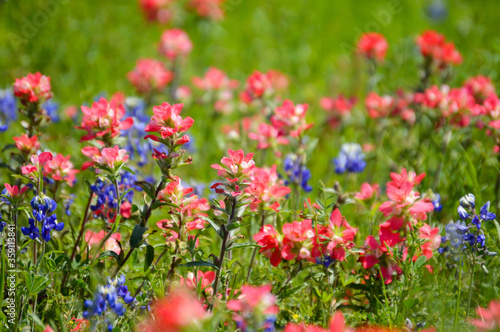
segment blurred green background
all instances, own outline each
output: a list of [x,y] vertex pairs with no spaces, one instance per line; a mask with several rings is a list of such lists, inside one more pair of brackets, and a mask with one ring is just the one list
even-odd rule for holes
[[[195,45],[183,78],[202,74],[208,66],[215,66],[227,71],[232,78],[244,79],[255,69],[264,71],[271,68],[281,70],[291,78],[291,95],[298,101],[316,98],[319,90],[327,93],[337,89],[347,92],[357,87],[355,81],[345,79],[346,72],[354,44],[362,31],[379,31],[387,37],[390,45],[388,65],[394,66],[403,73],[414,76],[415,67],[404,65],[411,60],[408,55],[414,53],[413,38],[425,29],[437,29],[455,43],[464,56],[461,73],[469,72],[468,68],[473,68],[475,72],[497,77],[498,59],[491,52],[500,48],[498,15],[500,3],[494,0],[415,1],[399,0],[375,1],[303,0],[228,0],[225,5],[226,17],[222,22],[215,23],[189,17],[179,18],[181,27],[188,32]],[[25,0],[0,2],[0,87],[9,86],[15,78],[36,71],[51,76],[56,99],[63,103],[80,103],[91,100],[97,94],[103,91],[111,93],[120,90],[130,93],[134,92],[124,75],[133,68],[138,57],[157,57],[156,45],[164,28],[156,24],[147,24],[136,0],[118,1]]]

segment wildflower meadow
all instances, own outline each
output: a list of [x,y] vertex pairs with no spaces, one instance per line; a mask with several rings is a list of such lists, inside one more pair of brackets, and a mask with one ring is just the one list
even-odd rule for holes
[[16,1],[0,1],[0,331],[274,332],[415,331],[500,331],[500,162],[500,100],[499,96],[500,40],[497,29],[500,6],[496,1],[435,0],[407,1],[256,0]]

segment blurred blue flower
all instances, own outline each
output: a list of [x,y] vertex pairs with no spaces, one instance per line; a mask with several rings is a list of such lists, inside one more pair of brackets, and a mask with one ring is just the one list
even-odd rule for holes
[[57,103],[51,99],[49,99],[44,104],[43,102],[42,107],[50,118],[52,122],[56,123],[60,121],[59,110],[59,104]]
[[333,161],[335,168],[335,173],[339,174],[347,172],[352,173],[357,173],[361,172],[365,169],[366,165],[365,158],[364,154],[360,145],[355,143],[346,143],[342,144],[340,152],[338,156]]
[[296,155],[288,155],[284,161],[284,169],[286,176],[287,174],[288,179],[285,179],[285,185],[289,185],[291,183],[295,184],[300,185],[305,192],[309,192],[313,189],[308,183],[312,176],[310,171],[305,165],[301,165]]
[[11,89],[0,90],[0,132],[3,132],[7,130],[9,126],[13,121],[17,120],[17,112],[16,99]]

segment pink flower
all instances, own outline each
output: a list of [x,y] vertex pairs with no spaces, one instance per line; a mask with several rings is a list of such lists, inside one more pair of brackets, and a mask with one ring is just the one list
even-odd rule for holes
[[65,181],[71,188],[75,181],[75,174],[80,171],[73,169],[73,164],[69,161],[70,155],[65,157],[61,154],[57,154],[53,159],[48,161],[44,166],[44,176],[50,177],[56,181]]
[[349,114],[358,100],[354,97],[348,99],[342,95],[340,95],[335,98],[328,97],[324,97],[320,99],[320,105],[325,111],[334,113],[340,115],[338,116],[343,116]]
[[492,83],[491,78],[485,76],[479,75],[475,77],[471,77],[464,82],[463,86],[468,89],[470,93],[474,96],[477,102],[481,102],[490,96],[490,95],[495,94],[495,88]]
[[165,68],[163,62],[152,59],[139,59],[134,70],[128,73],[127,77],[129,80],[135,87],[138,92],[143,94],[155,91],[161,91],[173,80],[173,73]]
[[12,198],[14,198],[22,196],[29,188],[30,187],[25,186],[20,189],[19,189],[17,185],[11,186],[10,184],[6,183],[4,185],[6,194]]
[[162,24],[166,23],[171,20],[172,16],[172,11],[167,7],[175,0],[139,0],[139,3],[146,17],[150,21],[157,21]]
[[263,315],[277,315],[279,310],[276,304],[277,299],[275,295],[271,293],[271,285],[263,286],[257,286],[243,285],[241,288],[241,293],[237,299],[229,300],[227,303],[227,308],[235,312],[233,318],[245,331],[245,327],[252,321],[252,316],[260,317]]
[[270,258],[271,264],[276,267],[282,260],[281,249],[281,242],[279,233],[275,229],[272,225],[264,225],[257,234],[254,235],[253,238],[261,247],[258,252],[262,253],[265,257]]
[[224,16],[224,12],[222,7],[224,0],[191,0],[190,5],[197,13],[200,17],[207,17],[211,18],[215,20],[221,20]]
[[[433,228],[429,225],[424,223],[424,224],[419,230],[419,238],[425,240],[425,241],[421,247],[423,255],[428,259],[432,258],[434,251],[440,246],[441,242],[441,237],[439,234],[439,228]],[[416,260],[417,256],[413,259]]]
[[[146,132],[152,132],[160,134],[160,136],[149,135],[144,138],[149,138],[155,141],[159,141],[168,137],[181,134],[185,132],[193,125],[194,121],[190,116],[183,119],[180,115],[184,104],[177,104],[171,105],[165,102],[162,105],[153,107],[153,113],[154,113],[145,129]],[[189,141],[189,137],[185,136],[187,140],[185,139],[178,141],[181,145]]]
[[374,195],[378,196],[380,189],[379,185],[377,184],[370,185],[369,183],[363,183],[360,192],[359,192],[355,194],[355,198],[361,200],[367,200],[371,199]]
[[372,118],[386,117],[392,112],[394,104],[394,98],[388,95],[380,96],[374,92],[370,92],[366,98],[365,103],[368,113],[368,115]]
[[329,224],[325,226],[317,226],[316,231],[315,247],[313,252],[313,256],[316,257],[327,255],[342,262],[345,258],[345,249],[351,249],[354,245],[353,241],[357,231],[357,229],[350,226],[337,208],[331,213],[330,217]]
[[[85,233],[85,241],[88,245],[92,247],[100,244],[106,235],[106,231],[102,230],[96,233],[95,233],[90,230]],[[121,250],[119,245],[118,245],[117,241],[121,241],[121,233],[115,233],[110,236],[110,238],[106,241],[104,249],[107,251],[112,251],[116,253],[116,254],[120,254]]]
[[201,303],[196,297],[184,290],[180,289],[170,291],[170,295],[162,299],[155,303],[151,311],[152,318],[149,319],[139,325],[138,330],[140,332],[175,331],[180,331],[189,329],[189,327],[196,327],[207,317],[206,313]]
[[43,152],[39,154],[41,155],[32,155],[31,158],[32,165],[30,165],[22,166],[22,174],[29,174],[34,172],[41,171],[43,166],[49,161],[53,159],[53,155],[49,152]]
[[425,57],[433,59],[437,64],[439,68],[446,65],[450,64],[457,65],[462,62],[462,57],[460,53],[455,49],[455,45],[451,42],[447,43],[445,37],[441,34],[437,33],[436,31],[428,30],[421,35],[417,37],[416,42],[420,49],[421,54]]
[[184,188],[181,183],[181,179],[177,176],[175,176],[173,181],[169,182],[167,186],[159,193],[159,197],[165,201],[176,205],[183,208],[189,204],[197,199],[197,195],[194,195],[187,197],[194,189],[189,187],[188,188]]
[[248,176],[252,175],[255,167],[255,164],[253,160],[253,153],[249,153],[245,156],[244,150],[240,149],[236,151],[228,149],[228,153],[229,157],[225,157],[221,159],[222,165],[214,164],[210,166],[218,171],[218,175],[223,177],[227,176],[248,175]]
[[385,37],[378,33],[373,32],[369,32],[362,35],[358,42],[357,47],[358,53],[369,59],[374,59],[378,61],[383,61],[386,55],[388,47],[388,43]]
[[256,198],[256,200],[252,202],[251,207],[252,211],[256,211],[260,203],[267,203],[270,208],[277,212],[280,206],[279,199],[287,195],[291,192],[291,189],[284,185],[282,180],[279,179],[277,173],[277,166],[275,164],[270,168],[254,168],[254,177],[252,181],[253,185],[251,189],[253,194]]
[[122,119],[125,114],[125,111],[123,105],[117,103],[114,97],[109,103],[105,98],[101,98],[98,102],[93,103],[91,108],[82,105],[81,108],[83,115],[81,126],[75,128],[87,131],[86,135],[82,136],[81,141],[87,141],[96,138],[107,138],[108,140],[120,134],[120,130],[125,130],[130,128],[133,124],[133,119],[130,117],[123,120]]
[[237,88],[239,84],[238,80],[233,80],[229,79],[225,73],[221,70],[214,67],[210,67],[203,78],[197,77],[193,77],[192,81],[195,86],[200,89],[209,91],[229,89],[232,90]]
[[[379,232],[380,240],[380,245],[372,235],[368,236],[366,240],[364,249],[365,251],[359,259],[365,269],[369,269],[373,267],[379,263],[385,285],[392,282],[394,272],[401,275],[402,271],[393,259],[393,253],[387,248],[394,248],[405,239],[400,238],[399,233],[392,232],[389,228],[381,227]],[[377,275],[380,276],[377,270]]]
[[282,257],[287,260],[300,259],[306,259],[314,262],[314,260],[311,253],[313,244],[313,238],[315,237],[315,233],[312,227],[312,220],[305,220],[301,222],[295,221],[292,223],[288,223],[284,224],[282,230],[284,235]]
[[201,285],[201,290],[204,290],[207,295],[212,296],[213,294],[213,290],[211,286],[215,279],[216,275],[214,271],[203,272],[198,269],[197,278],[193,272],[189,272],[186,279],[181,277],[180,285],[182,286],[185,284],[188,288],[192,290],[197,291],[199,283]]
[[276,145],[285,145],[289,144],[289,140],[286,137],[282,136],[280,132],[273,126],[266,123],[260,123],[258,129],[258,133],[249,133],[249,137],[250,139],[258,141],[257,146],[258,149],[265,149],[272,146],[276,147]]
[[490,331],[494,331],[500,328],[500,300],[492,300],[489,304],[487,308],[477,307],[476,311],[480,319],[475,319],[471,320],[471,323],[476,326],[477,330],[480,332]]
[[119,166],[127,161],[129,157],[125,149],[120,149],[118,145],[116,145],[112,148],[104,148],[100,151],[95,147],[85,147],[81,150],[84,155],[92,159],[92,162],[87,162],[82,165],[82,170],[95,165],[107,166],[112,169]]
[[305,115],[308,108],[308,104],[300,104],[294,105],[292,101],[286,99],[281,106],[275,108],[274,113],[271,117],[271,122],[274,127],[283,135],[290,135],[293,137],[298,137],[305,131],[313,126],[313,124],[307,124],[305,120]]
[[25,77],[19,78],[21,79],[16,78],[13,87],[13,91],[15,95],[19,98],[23,104],[30,103],[42,103],[52,97],[50,81],[50,77],[45,76],[38,72],[34,74],[29,74]]
[[191,41],[187,33],[182,30],[178,29],[172,29],[170,30],[166,30],[161,37],[159,48],[159,52],[170,60],[173,60],[179,57],[186,57],[191,51],[193,46]]
[[40,144],[37,139],[37,136],[35,135],[30,138],[25,134],[24,134],[19,137],[13,137],[16,146],[19,150],[27,155],[30,155],[34,153],[39,149],[40,149]]
[[247,79],[246,86],[245,90],[240,97],[244,102],[249,103],[253,100],[261,98],[267,93],[271,93],[272,88],[272,84],[270,79],[268,75],[264,73],[258,71],[254,71]]
[[417,176],[414,172],[408,172],[404,168],[401,173],[402,174],[392,173],[391,174],[392,181],[387,184],[387,195],[390,201],[385,202],[379,207],[379,211],[383,213],[385,217],[392,216],[397,216],[399,220],[404,220],[405,222],[401,224],[398,221],[397,225],[400,227],[394,228],[393,219],[389,220],[386,224],[391,226],[393,230],[397,230],[405,224],[410,228],[418,221],[425,221],[427,218],[427,213],[434,210],[433,205],[428,198],[420,199],[419,193],[413,190],[416,184],[418,184],[425,176],[425,172]]

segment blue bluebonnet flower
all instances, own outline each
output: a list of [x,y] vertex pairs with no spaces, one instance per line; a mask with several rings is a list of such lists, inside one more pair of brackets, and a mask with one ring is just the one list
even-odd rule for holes
[[[61,231],[64,227],[64,222],[57,222],[57,216],[54,212],[57,207],[57,203],[52,199],[46,196],[35,196],[31,201],[31,203],[33,218],[29,218],[29,227],[22,227],[21,230],[24,235],[28,236],[33,240],[41,236],[44,241],[48,242],[51,238],[50,234],[52,230]],[[36,225],[37,222],[41,223],[41,231]]]
[[[90,188],[93,193],[97,195],[97,199],[94,205],[89,206],[91,210],[97,218],[101,217],[101,218],[113,220],[116,218],[116,210],[118,206],[118,199],[115,186],[108,180],[104,178],[98,178],[95,183]],[[125,171],[120,174],[120,180],[118,181],[118,185],[121,195],[131,189],[133,190],[125,194],[121,203],[127,202],[132,203],[134,191],[139,191],[142,189],[134,184],[137,180],[137,175],[130,172]]]
[[441,212],[443,208],[443,205],[441,203],[441,196],[439,194],[435,194],[435,196],[433,200],[432,199],[432,203],[434,207],[434,212]]
[[328,255],[321,257],[317,257],[316,260],[316,264],[319,264],[324,266],[327,268],[333,263],[335,262],[335,259]]
[[16,99],[11,89],[6,89],[4,90],[0,90],[0,132],[6,131],[11,123],[17,119],[17,112]]
[[469,216],[469,214],[463,206],[459,205],[457,209],[457,211],[459,216],[462,220],[466,220]]
[[483,220],[494,220],[496,217],[495,213],[489,212],[490,203],[489,201],[483,205],[480,210],[480,213],[479,218]]
[[426,9],[426,13],[428,17],[435,21],[441,21],[445,19],[448,15],[448,10],[445,3],[441,0],[434,0],[428,5]]
[[308,183],[312,176],[310,170],[304,165],[301,166],[299,161],[296,155],[291,154],[286,157],[284,161],[284,170],[288,178],[289,179],[285,179],[285,185],[289,185],[291,183],[295,184],[300,185],[305,192],[309,192],[313,189]]
[[71,215],[71,211],[70,208],[74,202],[75,198],[75,194],[71,194],[65,201],[64,207],[66,216],[70,216]]
[[144,166],[148,161],[148,157],[153,153],[153,144],[151,140],[144,140],[144,134],[146,126],[149,122],[150,117],[145,114],[145,104],[142,99],[135,97],[127,97],[124,105],[126,113],[125,116],[131,117],[134,119],[134,123],[129,129],[122,131],[122,136],[126,137],[126,143],[125,147],[131,159],[136,160],[138,166]]
[[[107,285],[102,285],[98,288],[93,300],[85,300],[84,304],[85,310],[82,315],[86,319],[90,319],[96,316],[100,316],[105,315],[109,308],[111,312],[112,312],[118,316],[124,316],[126,309],[124,304],[129,304],[134,300],[125,284],[126,280],[125,275],[121,275],[114,279],[108,278]],[[108,329],[109,329],[110,325],[112,330],[112,325],[107,319],[105,322]]]
[[59,110],[59,104],[51,99],[49,99],[44,104],[43,102],[42,107],[50,118],[52,122],[56,123],[60,121]]
[[0,233],[3,232],[3,231],[6,226],[7,225],[5,221],[2,220],[2,216],[0,213]]
[[339,174],[347,172],[353,173],[357,173],[361,172],[365,169],[366,165],[364,158],[364,154],[360,145],[355,143],[346,143],[341,146],[340,154],[333,161],[335,168],[335,172]]
[[460,199],[460,204],[457,209],[458,214],[463,221],[455,223],[451,222],[445,227],[446,235],[442,237],[442,244],[449,242],[452,248],[445,247],[439,249],[440,254],[446,252],[453,248],[461,250],[469,249],[473,251],[479,251],[486,253],[487,250],[481,248],[485,248],[486,238],[481,228],[484,221],[494,220],[496,217],[495,213],[489,212],[490,202],[488,202],[481,207],[479,214],[476,213],[475,206],[475,198],[473,194],[468,194]]
[[469,193],[461,198],[460,200],[460,204],[463,208],[468,209],[473,209],[475,206],[475,197],[473,194]]

